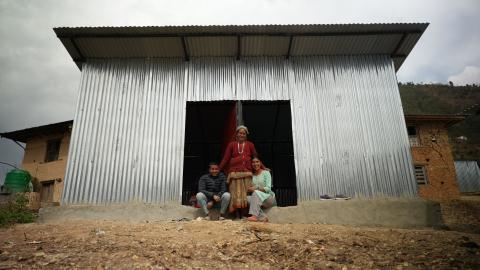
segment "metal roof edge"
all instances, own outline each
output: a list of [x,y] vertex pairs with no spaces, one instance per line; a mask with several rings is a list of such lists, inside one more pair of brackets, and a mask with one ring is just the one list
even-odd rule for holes
[[436,114],[424,114],[420,115],[416,114],[417,115],[404,115],[406,123],[407,122],[440,122],[444,123],[448,127],[464,121],[469,115],[458,115],[442,114],[444,115]]
[[15,141],[26,142],[26,139],[29,134],[32,134],[46,129],[48,134],[49,132],[47,131],[51,130],[57,131],[64,128],[68,128],[69,126],[73,124],[73,120],[68,120],[61,122],[53,123],[45,125],[37,126],[14,131],[4,132],[0,133],[0,137],[10,139]]
[[[141,26],[63,27],[52,28],[56,35],[61,41],[73,60],[81,71],[83,63],[89,58],[111,58],[111,56],[101,57],[105,50],[101,45],[93,50],[84,49],[86,39],[96,43],[105,42],[99,40],[105,38],[107,43],[112,44],[108,39],[117,38],[123,42],[132,42],[127,39],[138,38],[164,38],[169,41],[175,38],[181,41],[181,45],[176,45],[182,49],[184,61],[189,61],[190,55],[185,39],[194,40],[199,37],[214,38],[236,37],[238,41],[236,58],[241,59],[240,50],[241,44],[240,39],[264,36],[265,38],[272,37],[290,37],[290,44],[284,58],[289,59],[293,38],[339,37],[339,39],[352,37],[361,38],[372,36],[391,38],[390,35],[397,35],[399,39],[394,49],[387,53],[394,59],[395,70],[398,70],[430,23],[353,23],[351,24],[276,24],[254,25],[193,25]],[[321,55],[310,52],[309,56]],[[175,53],[166,56],[170,57],[177,56]],[[125,58],[131,58],[131,55],[125,54]],[[349,52],[338,52],[342,55]],[[207,39],[204,44],[209,44]],[[221,51],[218,56],[223,56]],[[163,57],[155,55],[151,57]],[[119,51],[126,49],[122,47]]]
[[[321,30],[325,31],[329,28],[336,30],[335,28],[341,27],[343,28],[352,27],[356,28],[361,27],[365,28],[382,27],[407,27],[418,26],[415,32],[423,33],[430,23],[426,22],[422,23],[363,23],[341,24],[289,24],[239,25],[180,25],[150,26],[96,26],[76,27],[54,27],[53,29],[58,38],[72,37],[76,36],[83,31],[91,32],[92,30],[101,31],[116,31],[121,30],[127,32],[141,30],[168,31],[181,30],[191,30],[191,33],[186,32],[182,34],[187,35],[194,33],[200,34],[203,31],[212,31],[214,32],[202,33],[203,35],[212,34],[210,35],[221,34],[221,30],[225,31],[229,29],[228,34],[242,34],[240,33],[232,33],[232,31],[241,30],[258,31],[267,28],[275,29],[275,34],[279,34],[282,28],[286,29],[290,28],[295,30],[297,34],[303,32],[305,33],[320,34],[310,30],[305,31],[305,28],[324,28]],[[395,31],[385,29],[381,29],[374,32],[391,33]],[[351,34],[358,34],[363,32],[362,29],[357,29]],[[259,31],[258,34],[265,34],[265,31]],[[404,31],[398,31],[401,32],[409,31],[404,29]],[[285,34],[295,34],[286,32]],[[255,32],[250,32],[247,34],[252,34]],[[304,31],[300,31],[303,27]],[[71,32],[68,34],[64,33],[66,32]],[[323,32],[322,33],[327,34],[327,32]],[[176,35],[182,35],[177,33]]]

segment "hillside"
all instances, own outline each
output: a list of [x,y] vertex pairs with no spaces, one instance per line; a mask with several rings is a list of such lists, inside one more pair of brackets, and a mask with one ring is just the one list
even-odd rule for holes
[[[449,128],[449,132],[455,160],[480,160],[480,86],[456,86],[433,84],[411,84],[413,83],[404,84],[400,83],[399,88],[405,114],[469,114],[466,120]],[[465,142],[459,142],[454,139],[460,136],[464,136],[469,139]]]

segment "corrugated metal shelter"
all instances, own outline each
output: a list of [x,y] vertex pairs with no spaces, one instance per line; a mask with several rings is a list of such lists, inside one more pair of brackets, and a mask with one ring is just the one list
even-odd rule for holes
[[455,161],[455,167],[458,185],[459,185],[460,192],[465,193],[480,192],[480,169],[478,165],[477,161]]
[[289,101],[291,110],[296,183],[299,200],[318,199],[321,194],[344,194],[354,196],[417,196],[417,189],[413,173],[409,143],[395,73],[429,24],[353,24],[349,25],[262,25],[240,26],[105,27],[85,28],[55,28],[56,33],[82,72],[63,196],[63,203],[99,203],[139,201],[153,203],[179,201],[182,193],[182,175],[184,151],[186,106],[187,101],[220,101],[224,100]]

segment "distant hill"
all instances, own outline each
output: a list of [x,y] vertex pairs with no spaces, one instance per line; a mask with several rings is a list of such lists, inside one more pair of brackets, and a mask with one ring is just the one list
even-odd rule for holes
[[[409,83],[405,84],[399,83],[400,93],[405,114],[470,114],[466,120],[449,128],[449,133],[455,160],[480,160],[480,86],[475,85],[459,86],[435,84],[415,84]],[[464,136],[469,139],[465,142],[459,142],[455,138],[460,136]]]

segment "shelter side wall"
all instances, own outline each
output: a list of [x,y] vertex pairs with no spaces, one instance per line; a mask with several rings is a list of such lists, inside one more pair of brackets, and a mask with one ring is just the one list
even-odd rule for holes
[[162,60],[111,61],[93,61],[85,64],[82,73],[79,98],[74,121],[69,163],[67,169],[67,178],[62,202],[67,203],[145,202],[152,203],[162,203],[168,201],[178,201],[181,194],[181,184],[183,160],[183,144],[185,115],[184,80],[185,68],[181,61]]
[[306,58],[292,57],[288,62],[283,58],[246,58],[239,61],[229,58],[192,58],[188,63],[177,60],[97,60],[86,63],[83,70],[78,105],[76,112],[63,203],[90,203],[139,201],[157,203],[180,200],[181,196],[186,101],[243,100],[291,100],[298,197],[302,200],[317,199],[323,194],[343,194],[357,196],[416,196],[416,190],[408,141],[395,74],[391,59],[387,56],[327,56]]
[[297,173],[298,191],[302,200],[317,199],[323,194],[342,194],[359,197],[386,196],[417,196],[417,189],[413,174],[411,156],[401,102],[394,69],[389,58],[382,56],[362,56],[346,57],[320,57],[313,59],[299,58],[291,61],[291,70],[290,87],[292,91],[295,146],[295,154]]

